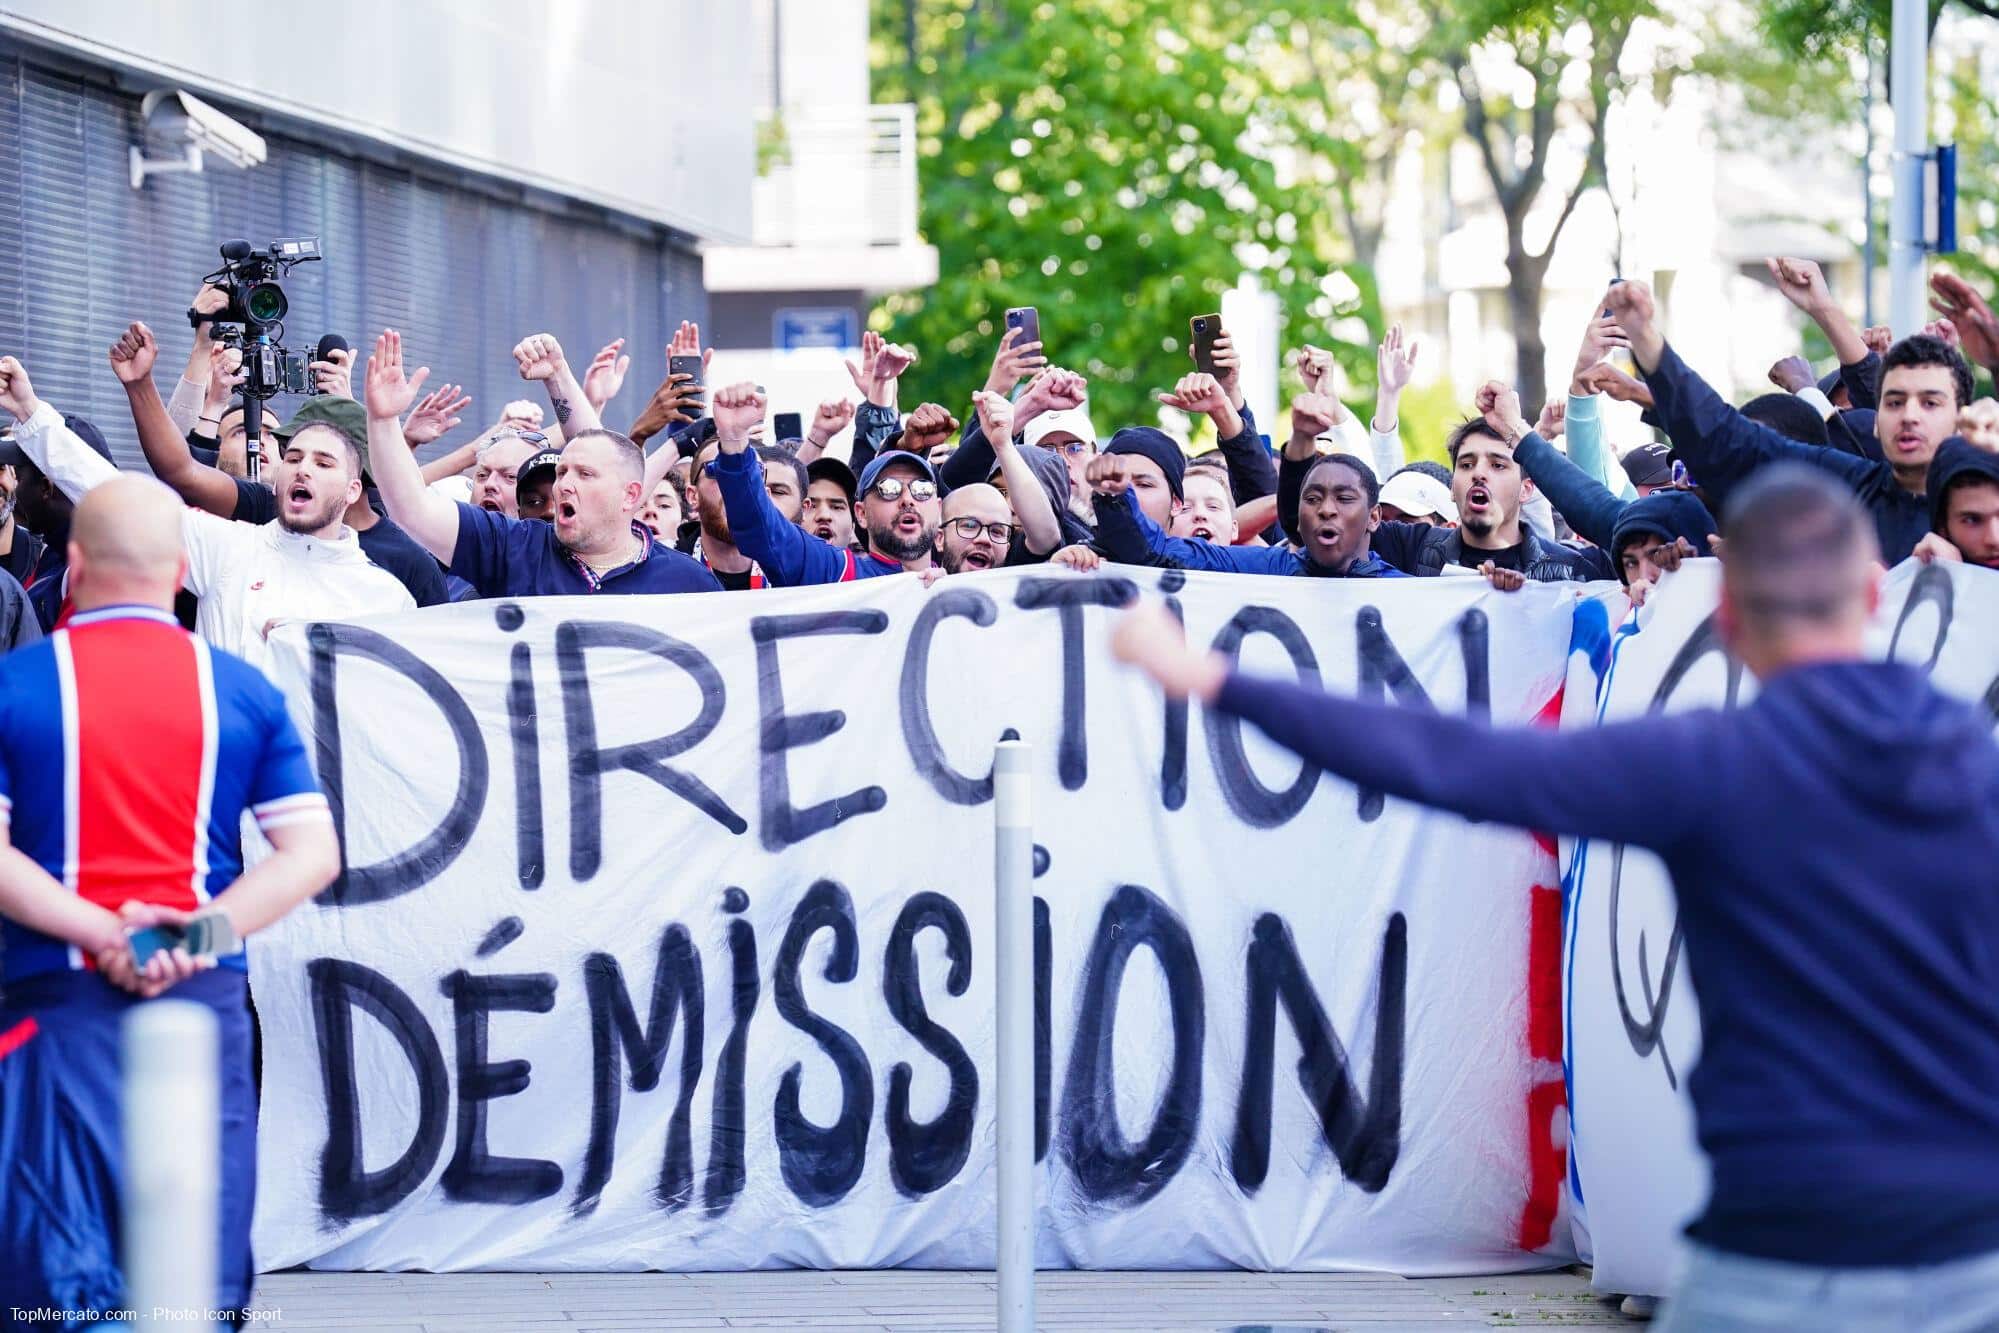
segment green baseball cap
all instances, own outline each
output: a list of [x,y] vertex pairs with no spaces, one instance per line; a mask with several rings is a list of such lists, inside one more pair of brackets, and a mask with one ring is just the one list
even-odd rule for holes
[[274,432],[279,441],[287,441],[304,429],[313,426],[328,426],[354,445],[359,454],[364,484],[372,482],[368,474],[369,459],[366,409],[354,399],[334,394],[313,396]]

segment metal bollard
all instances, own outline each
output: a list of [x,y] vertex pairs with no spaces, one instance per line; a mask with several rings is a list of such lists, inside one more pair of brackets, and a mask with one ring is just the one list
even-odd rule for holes
[[122,1023],[124,1177],[123,1182],[124,1267],[129,1305],[139,1327],[207,1329],[217,1300],[219,1167],[218,1035],[215,1016],[206,1006],[185,1001],[157,1000],[134,1007]]
[[997,744],[994,766],[996,879],[995,892],[995,966],[997,997],[996,1105],[998,1200],[997,1246],[998,1326],[1002,1333],[1031,1333],[1034,1327],[1035,1233],[1033,1010],[1034,1006],[1033,911],[1033,843],[1029,789],[1029,745],[1009,739]]

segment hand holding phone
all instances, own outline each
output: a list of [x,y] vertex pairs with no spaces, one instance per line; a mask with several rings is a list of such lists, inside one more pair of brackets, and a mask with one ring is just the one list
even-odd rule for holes
[[1190,321],[1192,335],[1191,348],[1192,356],[1198,372],[1214,377],[1219,380],[1223,378],[1222,370],[1217,366],[1215,355],[1215,344],[1224,334],[1220,313],[1194,316]]

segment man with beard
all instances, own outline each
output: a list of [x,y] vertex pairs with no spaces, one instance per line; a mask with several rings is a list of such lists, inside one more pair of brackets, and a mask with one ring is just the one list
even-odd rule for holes
[[1016,528],[1010,502],[996,487],[983,483],[976,483],[953,490],[942,503],[942,523],[939,533],[939,557],[946,574],[956,574],[998,567],[1006,562]]
[[940,513],[936,474],[925,457],[897,449],[875,456],[859,478],[863,525],[869,537],[867,554],[836,546],[806,532],[779,510],[766,489],[758,456],[748,445],[750,429],[763,419],[765,396],[753,383],[739,383],[717,391],[712,412],[717,434],[717,453],[699,472],[704,489],[712,478],[724,503],[729,529],[739,553],[754,561],[772,586],[803,586],[931,568]]
[[574,415],[557,471],[553,523],[515,518],[451,501],[429,489],[399,425],[429,369],[405,377],[399,333],[391,329],[379,336],[367,368],[366,395],[369,440],[389,514],[438,559],[449,559],[449,570],[486,597],[697,592],[718,590],[716,580],[691,559],[658,543],[636,517],[644,503],[644,452],[626,436],[594,426],[577,427]]
[[[188,504],[219,517],[253,525],[267,524],[281,516],[278,495],[268,480],[250,481],[199,461],[174,427],[150,377],[158,350],[153,335],[143,323],[133,323],[111,351],[113,370],[125,387],[141,447],[153,472]],[[419,606],[439,605],[449,600],[442,572],[435,561],[398,526],[382,517],[370,503],[365,413],[357,402],[343,395],[327,394],[308,399],[287,424],[272,426],[262,448],[268,458],[283,449],[285,442],[309,426],[324,425],[339,433],[359,454],[362,490],[341,516],[368,558],[399,579]]]
[[[695,491],[699,536],[694,556],[715,576],[724,590],[739,591],[770,586],[759,566],[736,545],[720,480],[709,472],[707,464],[715,458],[720,445],[712,437],[695,452]],[[795,525],[803,520],[803,503],[797,486],[805,473],[797,465],[796,454],[768,446],[754,450],[760,460],[772,460],[775,470],[767,475],[759,469],[765,492],[781,521]]]
[[[1130,485],[1131,460],[1108,452],[1090,463],[1089,476],[1098,498],[1098,545],[1115,561],[1133,564],[1165,564],[1205,571],[1312,577],[1402,577],[1370,550],[1370,535],[1377,525],[1371,510],[1379,494],[1373,470],[1362,460],[1349,454],[1323,455],[1310,467],[1300,491],[1300,549],[1259,545],[1235,546],[1214,541],[1168,535],[1143,511]],[[1188,482],[1209,469],[1194,469],[1182,483]]]
[[[1461,525],[1455,529],[1404,523],[1379,523],[1370,542],[1374,552],[1389,565],[1409,575],[1436,576],[1450,566],[1481,573],[1488,564],[1503,576],[1516,574],[1526,581],[1580,581],[1612,574],[1600,552],[1586,555],[1542,539],[1521,521],[1521,502],[1530,487],[1513,456],[1513,442],[1500,436],[1482,416],[1461,422],[1446,442],[1452,462],[1452,498]],[[1330,426],[1333,405],[1321,396],[1307,394],[1293,401],[1293,429],[1280,466],[1279,511],[1287,533],[1299,538],[1300,498],[1305,480],[1317,469],[1316,435]],[[1493,386],[1481,391],[1482,401]]]
[[[237,523],[194,508],[183,511],[182,532],[189,568],[183,585],[200,599],[195,626],[204,639],[261,667],[268,658],[268,633],[285,621],[343,619],[415,608],[414,598],[399,580],[369,559],[343,516],[361,494],[361,458],[355,444],[333,425],[314,423],[288,440],[271,473],[279,512],[264,525]],[[72,501],[120,474],[114,464],[91,449],[34,390],[26,370],[13,357],[0,357],[0,405],[19,422],[13,436],[23,450]],[[160,404],[148,370],[138,369],[126,339],[113,349],[113,368],[132,396]]]
[[[1831,473],[1852,489],[1872,519],[1883,559],[1893,564],[1909,556],[1932,526],[1926,490],[1928,467],[1939,445],[1954,432],[1959,409],[1971,399],[1974,384],[1965,358],[1938,337],[1920,333],[1899,340],[1882,356],[1875,433],[1883,459],[1871,460],[1836,449],[1799,443],[1737,411],[1679,359],[1657,326],[1653,294],[1642,281],[1611,285],[1602,300],[1631,339],[1631,352],[1651,391],[1653,416],[1667,432],[1713,508],[1727,505],[1729,494],[1761,468],[1780,461],[1794,461]],[[1823,304],[1823,278],[1816,266],[1785,258],[1772,267],[1786,290],[1805,289],[1801,300]]]
[[851,548],[855,543],[854,505],[858,491],[858,480],[850,467],[840,460],[821,456],[807,464],[808,481],[802,521],[806,531],[839,549]]

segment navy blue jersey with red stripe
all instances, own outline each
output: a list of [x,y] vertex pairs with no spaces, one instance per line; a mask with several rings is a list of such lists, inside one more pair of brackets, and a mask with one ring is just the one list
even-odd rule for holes
[[[256,668],[188,633],[166,612],[144,607],[109,607],[76,614],[48,640],[0,658],[0,812],[9,819],[12,844],[71,891],[113,911],[132,900],[191,910],[228,887],[242,872],[241,818],[247,809],[267,831],[288,823],[327,820],[327,806],[281,695]],[[9,921],[0,921],[0,985],[34,975],[89,966],[80,949]],[[245,967],[241,954],[221,960],[225,966]]]

